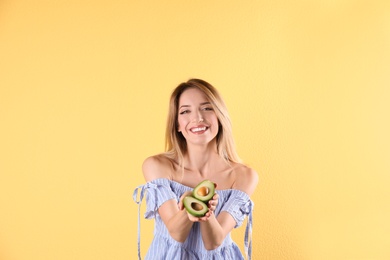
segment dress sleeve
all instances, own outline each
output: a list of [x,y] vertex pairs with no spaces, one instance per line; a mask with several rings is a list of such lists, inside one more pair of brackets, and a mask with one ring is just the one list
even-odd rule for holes
[[252,211],[253,207],[253,202],[252,202],[247,194],[241,191],[237,190],[233,190],[231,194],[227,198],[224,202],[224,204],[221,209],[221,212],[224,211],[228,212],[234,219],[236,221],[236,225],[235,228],[241,226],[246,216],[250,215]]
[[147,191],[146,196],[146,207],[145,218],[148,219],[154,218],[160,206],[165,202],[171,199],[178,201],[177,197],[170,186],[169,180],[165,179],[158,179],[144,185],[144,189]]

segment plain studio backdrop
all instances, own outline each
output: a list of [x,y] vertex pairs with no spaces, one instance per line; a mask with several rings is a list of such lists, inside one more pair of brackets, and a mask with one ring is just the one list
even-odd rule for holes
[[[233,123],[233,131],[239,154],[246,163],[257,170],[260,176],[260,183],[254,195],[253,259],[298,260],[390,259],[390,2],[386,0],[352,0],[166,1],[0,0],[0,260],[124,260],[137,258],[137,206],[132,200],[133,188],[144,183],[141,167],[144,158],[163,151],[165,126],[169,96],[174,87],[192,77],[205,79],[219,89],[227,104]],[[142,220],[141,250],[144,256],[153,236],[153,221]],[[243,251],[244,227],[233,231],[234,238]]]

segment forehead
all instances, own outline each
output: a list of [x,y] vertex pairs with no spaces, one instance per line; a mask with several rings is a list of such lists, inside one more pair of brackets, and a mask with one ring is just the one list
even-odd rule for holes
[[187,88],[181,95],[179,101],[179,105],[183,105],[195,103],[200,103],[209,101],[209,100],[205,93],[200,90],[196,88]]

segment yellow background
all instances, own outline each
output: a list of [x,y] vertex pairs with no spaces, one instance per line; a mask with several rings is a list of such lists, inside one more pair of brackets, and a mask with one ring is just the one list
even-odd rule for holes
[[[1,0],[0,9],[0,260],[136,259],[137,233],[137,206],[132,200],[132,190],[143,182],[140,165],[145,157],[162,151],[169,94],[177,84],[191,77],[203,78],[217,87],[223,95],[232,117],[234,134],[240,156],[260,174],[260,183],[253,197],[255,203],[253,239],[253,259],[390,259],[390,1],[366,0],[186,1],[86,1],[74,0],[46,1]],[[152,238],[153,221],[142,220],[142,252],[143,256]],[[234,238],[243,249],[243,228],[234,231]]]

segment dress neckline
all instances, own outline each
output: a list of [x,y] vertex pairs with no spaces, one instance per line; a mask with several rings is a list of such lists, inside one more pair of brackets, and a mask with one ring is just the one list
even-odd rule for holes
[[[191,187],[183,184],[176,181],[165,178],[158,178],[151,181],[152,183],[155,182],[161,182],[168,181],[170,183],[174,184],[174,185],[183,187],[187,189],[194,189],[194,187]],[[249,197],[249,195],[243,191],[237,189],[233,189],[231,188],[229,189],[216,189],[216,192],[224,192],[222,193],[229,192],[236,192],[246,196]]]

